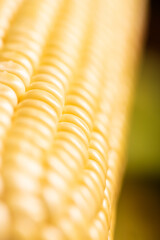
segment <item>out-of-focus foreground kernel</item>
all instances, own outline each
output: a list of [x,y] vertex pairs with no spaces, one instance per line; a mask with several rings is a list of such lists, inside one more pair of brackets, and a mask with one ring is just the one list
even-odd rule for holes
[[0,40],[2,44],[0,52],[0,240],[112,240],[114,235],[114,224],[116,212],[116,204],[125,165],[124,155],[125,143],[130,105],[134,84],[134,77],[141,50],[146,8],[146,0],[44,0],[5,0],[0,2],[0,21]]

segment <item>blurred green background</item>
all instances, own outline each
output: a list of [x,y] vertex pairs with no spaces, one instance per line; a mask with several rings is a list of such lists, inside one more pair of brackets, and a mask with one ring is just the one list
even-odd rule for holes
[[128,163],[118,206],[118,211],[115,235],[115,240],[160,240],[160,25],[160,1],[152,0],[154,1],[150,1],[149,11],[150,10],[148,30],[147,39],[143,57],[139,72],[136,90],[135,99],[132,116],[130,130],[128,145]]
[[154,178],[159,178],[160,172],[160,56],[153,52],[148,52],[144,55],[144,59],[142,61],[139,77],[137,84],[137,88],[135,92],[135,99],[133,111],[130,131],[128,151],[128,168],[127,175],[132,175],[133,177]]

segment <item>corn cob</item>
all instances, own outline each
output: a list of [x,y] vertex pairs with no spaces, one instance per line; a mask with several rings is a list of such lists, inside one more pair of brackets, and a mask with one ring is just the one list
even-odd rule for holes
[[22,4],[8,30],[0,56],[0,130],[1,156],[2,162],[1,175],[0,230],[0,240],[79,240],[84,239],[88,240],[113,239],[115,210],[121,177],[124,169],[124,151],[126,126],[133,86],[133,78],[140,50],[144,21],[146,1],[130,0],[102,0],[98,1],[86,0],[77,1],[73,0],[60,1],[44,0],[26,0]]

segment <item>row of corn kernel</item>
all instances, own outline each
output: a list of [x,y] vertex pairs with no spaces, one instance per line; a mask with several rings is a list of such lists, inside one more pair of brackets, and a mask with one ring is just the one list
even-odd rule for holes
[[[36,63],[34,59],[38,59],[38,55],[29,49],[30,45],[34,42],[39,46],[43,47],[43,46],[46,41],[49,29],[50,29],[53,22],[53,18],[57,18],[55,12],[61,1],[56,1],[54,2],[46,0],[42,1],[33,0],[25,0],[21,6],[9,30],[8,36],[5,38],[5,42],[1,52],[0,53],[0,111],[1,115],[0,122],[0,151],[1,153],[3,139],[5,135],[7,130],[11,123],[11,118],[13,114],[14,109],[17,104],[18,98],[20,95],[24,93],[25,89],[29,84],[33,66],[31,62]],[[12,43],[12,36],[17,36],[18,43]],[[35,6],[35,12],[30,17],[30,9]],[[21,36],[25,36],[29,46],[26,45],[26,41],[20,40]],[[46,21],[42,21],[41,15],[46,15]],[[41,55],[42,49],[39,52]],[[1,160],[1,154],[0,156],[0,162]],[[30,26],[33,25],[33,27]]]
[[57,16],[54,12],[60,4],[60,1],[38,0],[28,0],[23,3],[18,12],[11,26],[5,39],[4,45],[0,54],[0,100],[1,98],[0,107],[1,114],[0,125],[0,147],[1,147],[3,138],[7,129],[10,125],[11,117],[13,113],[13,110],[17,104],[18,98],[24,93],[30,82],[30,77],[34,68],[36,68],[39,61],[42,50],[48,36],[49,31],[53,22],[53,18]]
[[[18,100],[19,96],[24,93],[25,89],[29,85],[31,73],[36,69],[42,53],[45,44],[51,29],[57,17],[58,9],[61,6],[62,2],[61,0],[54,1],[42,0],[39,1],[35,0],[25,0],[21,6],[10,27],[8,31],[8,34],[4,40],[4,45],[0,53],[0,112],[1,116],[0,121],[0,154],[4,137],[7,129],[11,124],[11,119]],[[4,236],[8,230],[9,223],[9,219],[8,210],[4,204],[0,201],[0,208],[2,215],[3,222],[0,225],[0,238],[4,239]],[[3,191],[3,182],[0,178],[0,196]]]
[[[119,93],[117,102],[119,103],[116,108],[116,110],[112,118],[112,122],[110,125],[109,147],[108,164],[106,188],[105,187],[104,198],[102,204],[88,231],[89,235],[89,239],[96,240],[103,239],[114,240],[114,232],[115,216],[116,204],[120,186],[121,179],[123,174],[125,162],[121,160],[124,159],[124,145],[126,136],[127,126],[128,117],[127,116],[130,108],[129,106],[132,95],[133,85],[132,83],[133,79],[133,70],[135,70],[135,65],[139,56],[142,37],[143,33],[144,23],[146,12],[146,2],[144,1],[139,2],[139,5],[132,1],[132,9],[134,9],[132,17],[130,23],[132,27],[127,26],[132,29],[128,37],[127,45],[128,51],[126,49],[126,60],[130,61],[124,61],[124,69],[126,66],[126,71],[122,73],[121,79],[123,79],[122,84],[119,88]],[[131,48],[132,44],[136,48]],[[140,6],[141,11],[137,10]],[[135,19],[138,21],[135,24]]]
[[[124,118],[127,110],[123,107],[126,105],[126,98],[125,93],[127,96],[127,91],[130,91],[130,88],[125,87],[125,91],[122,91],[122,87],[124,84],[123,80],[121,83],[122,86],[119,86],[119,104],[117,104],[117,108],[116,113],[113,112],[110,123],[110,128],[107,135],[108,149],[108,156],[106,176],[106,183],[105,190],[103,195],[101,194],[101,202],[99,206],[97,211],[94,211],[96,217],[93,217],[91,225],[89,229],[89,233],[90,239],[107,239],[110,230],[112,213],[114,204],[113,202],[117,197],[115,193],[117,192],[117,180],[120,180],[121,172],[124,168],[124,163],[122,162],[123,156],[122,154],[124,149],[124,141],[125,133],[126,127],[124,124]],[[99,126],[102,126],[98,130],[104,129],[105,127],[102,121],[99,121]],[[101,168],[98,173],[95,168],[95,175],[100,176],[102,173]],[[115,147],[115,142],[118,143],[118,148]],[[104,111],[101,110],[101,116],[103,116]],[[122,130],[121,124],[124,128]],[[123,103],[122,101],[123,98]],[[96,160],[98,159],[93,159]]]
[[[3,158],[3,171],[5,183],[6,197],[6,201],[13,216],[13,227],[12,236],[30,239],[39,239],[39,227],[45,222],[45,212],[43,213],[43,206],[38,198],[38,194],[40,190],[41,180],[44,165],[41,159],[44,153],[50,145],[57,121],[63,109],[64,94],[74,72],[81,54],[83,42],[88,29],[91,1],[85,2],[68,1],[69,5],[64,8],[64,12],[61,13],[55,30],[50,37],[48,44],[46,48],[39,68],[32,81],[28,90],[21,100],[16,110],[13,120],[12,128],[9,132],[4,149]],[[28,221],[32,223],[32,227],[31,231],[22,227],[22,223]],[[31,201],[36,202],[36,208],[31,205]],[[67,75],[65,68],[71,73]],[[29,150],[26,152],[27,146]],[[16,136],[16,143],[14,140]],[[37,214],[39,217],[37,220]]]
[[[56,227],[58,221],[66,236],[66,238],[77,239],[75,224],[70,230],[69,222],[64,218],[63,214],[66,207],[65,205],[71,189],[77,182],[77,178],[80,174],[88,159],[88,150],[91,134],[94,116],[95,116],[101,92],[104,86],[104,80],[105,60],[106,56],[105,53],[106,37],[107,37],[105,28],[106,20],[105,21],[106,13],[103,4],[101,10],[104,9],[104,12],[97,10],[95,28],[94,32],[86,53],[84,63],[81,67],[80,72],[71,85],[67,94],[63,113],[59,123],[58,124],[58,130],[55,137],[52,148],[47,159],[48,165],[46,175],[47,182],[44,185],[44,196],[48,205],[51,218],[50,226],[51,225]],[[79,231],[79,238],[83,236],[83,232]],[[85,225],[85,220],[80,224]],[[71,231],[73,235],[69,235]]]
[[[64,206],[71,188],[77,182],[77,178],[86,163],[88,156],[88,149],[93,123],[93,119],[96,112],[100,94],[104,84],[104,80],[103,76],[104,72],[105,54],[105,42],[106,32],[104,31],[105,19],[98,6],[94,24],[94,30],[92,34],[91,39],[86,49],[83,62],[73,82],[70,87],[66,96],[66,100],[62,116],[58,124],[57,131],[54,140],[47,158],[45,156],[45,161],[48,165],[46,169],[45,178],[46,183],[44,185],[44,197],[50,210],[52,216],[54,211],[54,216],[59,217],[59,212],[63,212],[61,208],[57,208],[60,203]],[[55,204],[51,204],[53,200]]]
[[0,48],[2,47],[4,38],[9,27],[11,21],[14,17],[19,8],[22,3],[23,0],[1,0],[0,3]]

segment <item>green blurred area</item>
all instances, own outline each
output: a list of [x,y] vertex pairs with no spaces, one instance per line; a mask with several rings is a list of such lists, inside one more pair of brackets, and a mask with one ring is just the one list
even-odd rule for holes
[[119,202],[115,236],[115,240],[160,240],[160,57],[156,53],[148,52],[144,57],[141,66],[139,77],[137,84],[133,114],[131,122],[129,139],[128,144],[128,165],[126,170],[126,174]]
[[129,160],[128,165],[128,174],[137,175],[143,176],[143,175],[155,177],[160,177],[160,56],[155,54],[151,53],[147,53],[142,62],[142,64],[137,85],[135,97],[135,102],[133,111],[133,115],[131,123],[129,143],[128,150],[128,156]]

